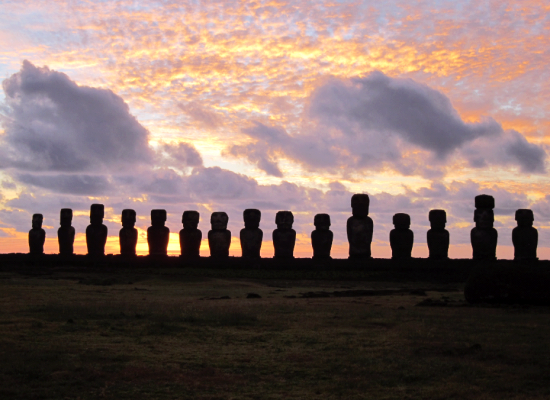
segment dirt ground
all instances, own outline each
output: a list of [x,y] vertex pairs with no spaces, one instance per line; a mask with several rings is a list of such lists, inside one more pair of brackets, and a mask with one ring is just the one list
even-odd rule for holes
[[374,279],[352,272],[340,274],[336,279],[313,273],[291,276],[286,272],[244,272],[188,269],[99,271],[68,268],[5,270],[0,275],[0,399],[94,399],[98,398],[203,399],[453,399],[545,399],[550,397],[550,325],[550,307],[526,306],[468,305],[464,300],[462,282],[406,281],[399,279]]

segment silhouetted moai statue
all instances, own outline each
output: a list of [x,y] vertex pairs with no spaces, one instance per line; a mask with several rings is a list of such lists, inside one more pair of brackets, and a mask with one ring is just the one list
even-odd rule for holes
[[131,209],[123,209],[121,216],[121,221],[123,228],[119,230],[119,235],[120,251],[121,255],[132,256],[136,256],[136,248],[138,237],[138,232],[135,227],[136,219],[136,211]]
[[214,212],[211,216],[211,225],[212,229],[208,232],[208,239],[211,257],[216,258],[227,258],[229,255],[229,251],[231,240],[231,232],[227,230],[228,216],[225,212]]
[[59,251],[59,255],[69,255],[69,256],[74,254],[74,248],[75,230],[72,224],[73,213],[72,209],[67,208],[63,208],[60,212],[60,227],[57,232],[58,237]]
[[494,197],[487,195],[479,195],[475,197],[475,203],[476,209],[474,213],[474,219],[476,226],[471,231],[471,241],[473,252],[473,259],[481,261],[492,261],[496,260],[496,251],[498,236],[498,232],[493,228],[494,218],[494,214],[493,210],[495,205]]
[[537,229],[533,227],[534,216],[532,210],[528,209],[518,209],[515,214],[515,219],[517,222],[517,227],[512,230],[512,239],[514,247],[514,260],[519,261],[534,261],[538,260],[537,256],[538,234]]
[[32,219],[32,229],[29,231],[28,238],[30,254],[35,255],[39,255],[44,254],[44,246],[46,233],[42,228],[43,218],[43,214],[33,214]]
[[169,228],[165,226],[167,215],[166,210],[160,209],[151,210],[151,225],[147,231],[147,238],[149,249],[149,255],[154,256],[167,256],[167,249],[169,241],[169,236],[170,232]]
[[410,215],[403,213],[398,213],[393,216],[393,223],[395,227],[390,233],[390,243],[392,250],[392,259],[406,259],[411,258],[412,248],[413,248],[414,236],[413,231],[409,229],[410,227]]
[[312,245],[313,249],[313,259],[333,259],[330,255],[333,239],[333,234],[330,230],[331,223],[329,214],[317,214],[314,218],[314,224],[316,228],[311,234]]
[[446,219],[446,214],[445,210],[434,209],[429,211],[429,219],[431,228],[427,233],[427,242],[429,250],[429,259],[440,260],[448,259],[448,252],[450,240],[449,232],[445,229]]
[[105,246],[108,234],[108,228],[103,224],[104,212],[104,204],[92,204],[90,210],[90,224],[86,229],[86,238],[88,254],[90,256],[103,256],[105,253]]
[[369,212],[369,204],[370,202],[368,194],[354,194],[351,199],[352,215],[347,221],[347,234],[349,245],[349,259],[366,259],[371,258],[371,247],[373,232],[373,220],[368,216]]
[[246,209],[243,213],[245,228],[240,231],[240,239],[242,251],[242,257],[247,258],[261,258],[260,253],[263,237],[263,231],[259,227],[261,216],[261,211],[256,209]]
[[183,229],[179,231],[180,242],[181,256],[188,258],[196,258],[200,257],[200,248],[202,237],[202,232],[198,229],[198,225],[200,218],[199,212],[195,211],[184,211],[182,218]]
[[296,238],[296,232],[292,227],[294,220],[292,212],[288,211],[279,211],[276,215],[276,219],[277,229],[274,230],[272,235],[274,248],[274,258],[283,259],[290,259],[294,258],[293,252],[294,250]]

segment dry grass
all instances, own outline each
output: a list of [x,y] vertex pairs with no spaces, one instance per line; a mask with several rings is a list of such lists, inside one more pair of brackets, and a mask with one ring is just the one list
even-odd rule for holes
[[[550,371],[550,309],[542,307],[469,307],[464,304],[460,284],[414,284],[359,281],[297,280],[271,279],[212,278],[213,272],[189,274],[170,271],[166,273],[91,273],[64,270],[41,276],[26,276],[11,272],[0,273],[0,398],[83,399],[109,398],[280,399],[322,398],[327,399],[430,399],[549,398],[550,390],[547,381]],[[379,294],[351,297],[334,297],[334,291],[377,289]],[[408,292],[415,287],[422,287],[427,294]],[[247,299],[247,293],[258,293],[262,298]],[[324,293],[325,297],[316,296],[304,297],[304,293]],[[404,290],[380,294],[387,288]]]

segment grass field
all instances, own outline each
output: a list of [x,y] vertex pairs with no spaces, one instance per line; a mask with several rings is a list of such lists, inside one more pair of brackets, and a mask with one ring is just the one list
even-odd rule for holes
[[203,399],[490,399],[550,399],[550,308],[531,306],[470,306],[464,302],[462,282],[382,280],[352,272],[329,276],[312,273],[215,271],[206,269],[126,270],[107,271],[66,268],[3,269],[0,273],[0,399],[94,399],[98,398]]

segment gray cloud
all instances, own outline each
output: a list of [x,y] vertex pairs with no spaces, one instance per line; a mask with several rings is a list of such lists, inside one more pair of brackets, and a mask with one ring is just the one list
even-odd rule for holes
[[[1,184],[2,188],[7,189],[15,189],[17,188],[16,183],[5,180],[1,182]],[[1,201],[1,196],[0,199]]]
[[222,154],[237,157],[245,157],[259,168],[270,175],[282,177],[283,175],[277,164],[278,160],[281,156],[288,157],[300,163],[309,170],[334,168],[338,163],[339,154],[332,147],[330,138],[325,138],[321,135],[316,136],[308,135],[291,136],[281,127],[268,126],[259,122],[254,122],[253,126],[241,129],[243,133],[255,140],[253,144],[231,146]]
[[312,117],[337,128],[348,135],[355,135],[361,132],[371,132],[381,135],[395,135],[410,143],[432,152],[439,158],[445,157],[464,143],[480,137],[496,135],[502,130],[499,124],[490,118],[478,123],[464,123],[447,97],[442,93],[410,79],[397,79],[389,77],[376,70],[365,78],[357,78],[349,81],[339,80],[332,80],[317,89],[312,95],[309,112]]
[[79,86],[66,75],[45,67],[40,68],[25,60],[20,71],[2,82],[10,117],[3,121],[5,132],[2,141],[4,165],[32,171],[106,171],[114,169],[118,170],[141,163],[149,163],[151,159],[151,151],[147,143],[148,132],[130,113],[126,103],[110,90]]
[[128,105],[110,90],[78,85],[66,75],[45,67],[40,68],[24,60],[21,70],[2,82],[6,100],[4,107],[6,115],[1,121],[6,133],[0,137],[0,168],[6,168],[13,179],[25,185],[55,193],[95,196],[120,196],[135,197],[144,194],[162,195],[170,192],[179,196],[182,192],[179,182],[183,179],[170,168],[183,169],[203,166],[202,158],[194,146],[188,143],[160,143],[156,152],[148,145],[149,132],[130,113]]
[[222,116],[215,112],[207,109],[202,106],[198,103],[194,102],[189,102],[184,104],[180,103],[178,107],[193,120],[197,122],[202,126],[206,128],[213,129],[217,128],[221,125],[223,121]]
[[175,144],[163,142],[159,144],[157,152],[157,164],[179,168],[186,167],[196,167],[204,165],[200,154],[192,144],[181,142]]
[[60,193],[81,195],[94,196],[104,195],[108,193],[112,190],[111,182],[107,176],[99,175],[71,175],[67,174],[49,175],[22,173],[17,175],[17,178],[20,182],[47,189],[53,192]]
[[[181,213],[188,208],[201,211],[203,233],[208,230],[211,209],[227,211],[234,237],[243,226],[242,211],[246,208],[258,208],[263,211],[262,226],[267,240],[271,236],[276,211],[287,209],[295,211],[297,233],[308,234],[313,230],[313,214],[323,212],[330,212],[336,241],[346,242],[345,223],[350,214],[351,192],[339,182],[331,182],[326,191],[308,188],[284,181],[277,185],[261,185],[254,179],[218,167],[204,168],[199,152],[189,143],[159,143],[156,153],[147,146],[147,131],[130,115],[124,101],[109,91],[78,86],[63,74],[25,62],[22,71],[3,82],[11,117],[3,121],[6,133],[2,139],[3,163],[11,169],[6,172],[18,183],[15,190],[23,190],[18,199],[5,201],[6,210],[0,211],[0,228],[13,227],[24,232],[29,230],[32,212],[43,212],[49,225],[57,227],[60,208],[65,207],[87,212],[92,201],[87,196],[104,196],[105,204],[116,223],[109,227],[111,234],[119,228],[118,218],[123,207],[137,209],[141,227],[148,226],[150,209],[165,208],[169,211],[169,225],[173,231],[181,227]],[[282,176],[278,161],[283,156],[298,161],[310,170],[381,169],[388,166],[408,174],[435,175],[449,157],[461,157],[473,166],[517,165],[525,172],[543,172],[546,154],[543,148],[530,143],[518,132],[501,130],[496,122],[489,120],[474,125],[462,122],[444,95],[412,81],[400,81],[374,74],[360,81],[331,81],[314,93],[309,103],[307,127],[300,135],[291,135],[281,127],[273,127],[258,122],[242,130],[254,143],[230,147],[227,152],[235,156],[244,156],[272,175]],[[375,224],[375,239],[380,243],[387,243],[392,214],[405,211],[411,215],[417,243],[423,243],[428,225],[427,212],[432,208],[446,208],[449,214],[449,223],[468,222],[468,226],[451,230],[451,243],[469,243],[469,230],[472,225],[474,196],[481,193],[493,194],[497,201],[496,215],[510,217],[511,224],[502,227],[500,244],[508,243],[514,209],[530,207],[530,203],[526,195],[495,188],[482,188],[473,181],[446,184],[435,182],[430,186],[398,195],[382,193],[371,196],[371,211]],[[386,102],[398,95],[418,100],[417,111],[428,121],[416,121],[414,126],[430,131],[418,133],[404,125],[399,107],[405,107],[404,116],[415,113],[405,103],[397,101],[391,110],[379,115],[371,110],[365,116],[359,111],[366,105],[376,111],[378,95]],[[118,118],[132,133],[119,139],[119,130],[101,131],[102,124],[95,126],[93,120],[110,121]],[[538,219],[547,218],[550,201],[533,204]],[[465,138],[457,139],[438,128],[446,122]],[[89,220],[85,215],[74,219],[78,231],[82,232]],[[432,136],[441,134],[443,143],[427,144]],[[141,159],[121,147],[127,146],[146,156]],[[103,149],[85,147],[96,138]],[[406,155],[410,149],[420,149],[420,155]],[[86,108],[91,108],[92,120],[83,114]],[[81,131],[77,116],[83,117]]]
[[277,162],[281,157],[293,160],[309,170],[337,172],[351,170],[362,171],[367,170],[376,171],[389,168],[406,175],[421,175],[428,178],[436,178],[445,175],[446,163],[464,160],[473,168],[484,168],[491,165],[518,167],[523,173],[545,173],[546,152],[543,147],[529,142],[517,131],[504,131],[499,123],[489,116],[476,123],[464,122],[443,93],[410,79],[391,78],[380,72],[373,72],[364,78],[346,79],[332,79],[319,87],[310,96],[304,118],[304,127],[299,134],[289,135],[282,127],[270,126],[257,122],[241,131],[252,140],[251,144],[230,146],[224,154],[236,157],[244,157],[270,175],[283,176]]
[[133,192],[142,193],[152,195],[164,195],[175,196],[179,198],[186,192],[186,178],[169,168],[162,168],[140,176],[141,177],[135,177],[132,183],[133,190],[130,191]]
[[192,173],[187,179],[188,187],[197,202],[217,202],[221,200],[225,201],[233,199],[238,199],[243,200],[254,196],[258,183],[253,179],[246,176],[216,167],[210,168],[195,168]]
[[[107,208],[107,216],[115,221],[108,223],[111,234],[116,234],[120,228],[119,218],[122,208],[135,208],[139,218],[138,226],[145,228],[150,225],[149,214],[152,208],[166,208],[169,214],[167,224],[173,232],[181,229],[181,215],[184,210],[193,209],[199,210],[201,214],[201,228],[205,234],[210,228],[209,217],[212,210],[226,211],[229,215],[229,228],[235,237],[243,226],[242,211],[246,208],[259,208],[262,212],[262,226],[266,240],[270,239],[271,232],[275,227],[275,213],[279,210],[292,210],[295,214],[295,228],[298,233],[309,235],[313,228],[313,215],[321,212],[330,214],[336,243],[346,244],[346,220],[351,214],[350,200],[353,193],[337,182],[329,183],[327,191],[308,188],[284,181],[276,185],[260,185],[254,179],[216,167],[211,168],[196,168],[190,176],[182,176],[170,170],[157,170],[154,174],[142,176],[140,180],[125,181],[125,189],[119,189],[103,201]],[[511,231],[515,225],[514,213],[517,208],[534,208],[536,225],[545,225],[550,215],[549,199],[545,199],[532,204],[524,193],[513,193],[497,187],[484,188],[472,181],[447,183],[437,183],[415,190],[405,189],[405,193],[396,195],[385,193],[371,194],[371,215],[375,224],[374,239],[377,244],[387,246],[389,233],[392,228],[392,215],[398,212],[404,212],[411,215],[416,246],[422,246],[429,226],[428,211],[434,208],[447,209],[451,244],[469,244],[469,232],[473,226],[474,196],[483,193],[493,195],[496,200],[495,214],[499,217],[506,217],[503,223],[497,221],[496,226],[499,231],[499,245],[511,245]],[[40,212],[44,214],[46,224],[55,227],[47,232],[54,237],[57,228],[60,208],[68,207],[86,214],[92,201],[82,196],[73,195],[59,196],[37,186],[31,194],[22,193],[19,198],[9,200],[4,204],[7,209],[0,211],[0,228],[15,227],[18,231],[27,232],[30,228],[32,212]],[[89,222],[87,216],[80,216],[74,220],[78,232],[83,232]],[[130,198],[124,193],[143,192],[150,182],[149,192],[141,199]]]
[[499,136],[497,141],[492,138],[481,138],[473,141],[464,146],[461,150],[461,154],[471,167],[478,168],[483,168],[493,165],[517,165],[523,173],[544,173],[546,170],[546,150],[541,146],[528,142],[523,135],[514,130],[505,130]]
[[[259,169],[272,176],[280,177],[284,176],[277,164],[277,155],[275,149],[270,148],[269,144],[261,141],[258,141],[257,143],[245,145],[234,145],[226,149],[222,153],[223,156],[231,156],[237,158],[244,155],[251,163],[256,164]],[[266,127],[263,124],[260,128]],[[276,150],[280,151],[280,147]]]

